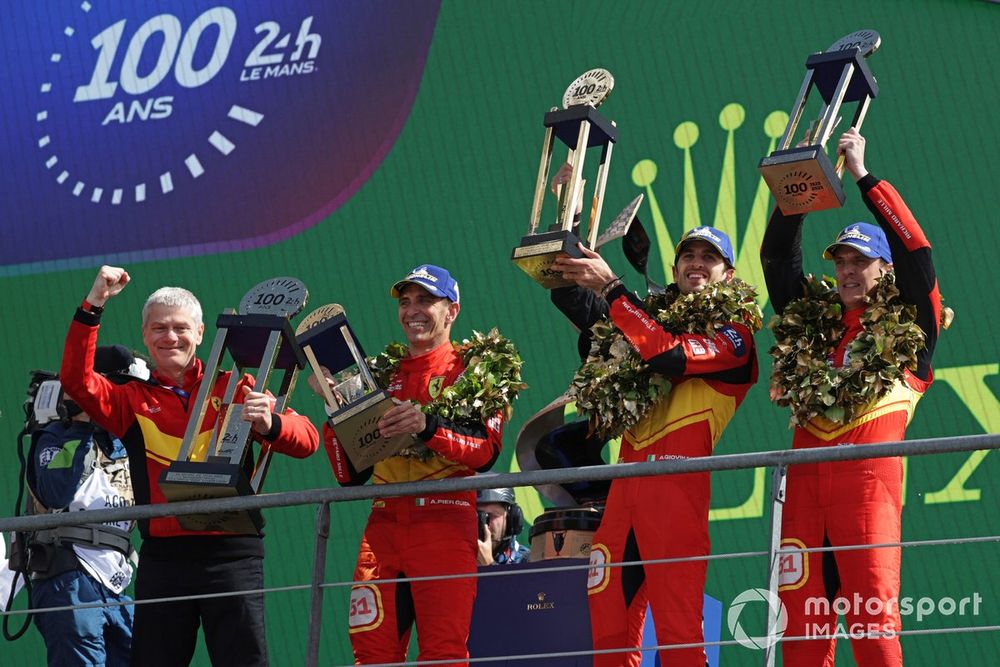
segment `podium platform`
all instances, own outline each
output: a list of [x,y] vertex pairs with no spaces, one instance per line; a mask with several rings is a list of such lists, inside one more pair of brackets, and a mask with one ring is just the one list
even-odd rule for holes
[[[592,649],[586,582],[588,570],[551,571],[555,568],[570,565],[588,565],[588,559],[553,559],[512,565],[480,566],[480,572],[525,570],[531,573],[480,578],[468,645],[471,657],[511,656],[574,651],[588,651]],[[490,662],[505,667],[591,667],[593,660],[589,654],[575,657],[522,659]],[[706,641],[719,641],[721,633],[722,603],[706,594],[703,616]],[[651,612],[647,609],[643,646],[657,645]],[[642,667],[657,667],[660,662],[655,652],[643,652]],[[706,648],[708,664],[712,667],[718,666],[719,646]]]

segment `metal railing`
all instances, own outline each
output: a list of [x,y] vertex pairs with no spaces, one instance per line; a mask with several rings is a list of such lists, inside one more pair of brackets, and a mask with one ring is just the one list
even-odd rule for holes
[[[330,503],[507,487],[518,487],[676,474],[771,467],[776,470],[772,496],[772,532],[769,550],[611,564],[606,567],[745,557],[769,557],[769,589],[777,593],[777,558],[780,541],[780,517],[786,471],[789,465],[903,456],[916,456],[1000,449],[1000,434],[935,438],[866,445],[772,451],[636,463],[483,475],[430,481],[320,489],[89,511],[0,518],[0,531],[30,532],[62,526],[129,520],[142,520],[170,516],[253,510],[314,504],[318,506],[313,570],[310,584],[236,592],[133,601],[127,604],[146,604],[160,601],[311,589],[311,613],[307,639],[307,666],[318,666],[321,623],[323,589],[350,586],[355,582],[324,582],[330,522]],[[872,545],[852,545],[784,551],[824,551],[1000,541],[1000,536],[991,536]],[[532,571],[497,571],[470,575],[445,575],[419,578],[423,580],[473,576],[510,576]],[[475,662],[539,658],[543,655],[517,655],[471,659]],[[895,634],[937,634],[950,629],[901,631]],[[951,628],[955,632],[995,631],[996,627]],[[592,651],[547,654],[550,658],[592,654]],[[693,646],[732,646],[736,641],[704,642]],[[765,652],[765,664],[773,665],[775,653],[771,645]],[[640,650],[688,648],[693,645],[663,645]],[[395,665],[432,665],[441,661],[391,663]],[[571,565],[546,570],[587,569],[588,565]],[[10,610],[0,615],[25,614],[27,610]],[[639,649],[628,648],[602,652],[631,652]],[[775,627],[769,610],[768,629]],[[781,641],[795,641],[805,638],[787,637]],[[412,581],[418,578],[378,581]]]

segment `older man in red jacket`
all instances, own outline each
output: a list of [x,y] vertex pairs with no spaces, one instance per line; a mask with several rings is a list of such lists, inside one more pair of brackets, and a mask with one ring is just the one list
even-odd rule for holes
[[[75,314],[67,336],[60,377],[66,392],[101,428],[120,435],[128,453],[136,503],[155,504],[167,502],[158,483],[160,474],[177,458],[190,413],[201,406],[191,405],[204,378],[202,362],[194,356],[204,334],[201,305],[189,290],[164,286],[147,299],[142,311],[142,334],[154,369],[150,381],[116,385],[93,371],[100,319],[106,303],[126,286],[131,278],[123,268],[102,265],[87,296]],[[174,516],[139,522],[143,540],[136,589],[136,600],[263,589],[263,535],[192,531],[182,528]],[[212,664],[261,665],[268,664],[264,626],[263,593],[212,598],[136,605],[132,644],[132,664],[173,666],[190,664],[201,624]],[[308,419],[287,409],[280,415],[273,411],[273,397],[253,390],[253,378],[241,378],[236,398],[244,403],[243,419],[251,422],[255,437],[270,444],[272,450],[302,459],[316,451],[319,441],[318,432]],[[212,396],[221,398],[231,375],[226,371],[213,378]],[[212,430],[219,403],[213,401],[200,428],[202,437]]]

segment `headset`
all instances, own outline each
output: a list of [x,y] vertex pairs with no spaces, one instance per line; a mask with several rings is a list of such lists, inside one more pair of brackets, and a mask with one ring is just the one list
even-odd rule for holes
[[524,527],[524,518],[522,509],[516,502],[513,488],[482,489],[477,492],[477,504],[490,503],[499,503],[507,506],[507,516],[506,529],[500,541],[505,549],[512,538],[521,533]]

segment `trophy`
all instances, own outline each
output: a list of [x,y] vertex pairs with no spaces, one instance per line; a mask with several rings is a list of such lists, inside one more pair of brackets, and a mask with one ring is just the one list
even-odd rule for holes
[[[834,167],[827,156],[826,145],[836,127],[842,103],[858,102],[851,126],[860,129],[871,101],[878,93],[878,85],[865,59],[880,47],[881,41],[879,34],[872,30],[861,30],[843,37],[824,52],[810,55],[806,61],[807,72],[777,149],[758,163],[761,173],[782,212],[786,215],[800,214],[841,206],[845,200],[840,178],[843,171],[843,155]],[[811,125],[807,134],[808,146],[790,148],[812,86],[819,90],[824,102],[818,118]]]
[[[558,558],[589,557],[593,535],[600,523],[610,484],[606,479],[559,484],[536,485],[536,490],[554,505],[537,517],[529,533],[531,548],[530,561]],[[567,422],[567,410],[573,401],[567,391],[527,420],[516,438],[516,457],[522,471],[601,465],[605,463],[602,453],[607,445],[606,440],[589,432],[588,420],[573,417]]]
[[[513,250],[512,260],[540,285],[549,289],[572,284],[550,268],[557,255],[563,253],[575,258],[582,257],[577,245],[581,240],[574,231],[574,217],[576,204],[580,199],[584,188],[583,171],[587,149],[601,147],[601,155],[591,207],[586,246],[594,249],[606,185],[613,145],[618,138],[616,125],[597,111],[597,107],[608,97],[614,85],[614,79],[606,69],[593,69],[581,75],[567,89],[563,98],[563,110],[553,107],[544,117],[545,132],[528,234],[521,239],[520,245]],[[572,165],[572,179],[559,190],[556,221],[545,232],[538,232],[556,137],[569,148],[567,162]]]
[[390,438],[384,438],[380,435],[377,425],[382,415],[398,403],[378,386],[367,364],[363,350],[348,322],[343,308],[337,304],[329,304],[314,311],[303,320],[296,331],[296,339],[317,378],[325,378],[321,366],[333,373],[336,385],[331,389],[327,382],[319,382],[330,414],[328,421],[355,470],[363,470],[413,444],[416,440],[412,434],[403,434]]
[[[289,320],[304,307],[309,292],[296,278],[278,277],[259,283],[243,296],[238,313],[228,309],[216,319],[217,330],[199,391],[191,406],[191,413],[177,459],[160,475],[160,487],[169,502],[255,494],[260,492],[271,458],[270,444],[261,440],[259,456],[254,462],[252,424],[241,419],[243,404],[235,401],[237,387],[247,369],[256,369],[254,391],[265,392],[273,371],[283,371],[279,388],[274,394],[274,412],[279,413],[286,407],[298,369],[305,367],[305,358],[295,339]],[[257,534],[263,526],[263,518],[258,510],[178,516],[179,525],[189,530]],[[226,351],[234,361],[231,374],[222,398],[211,394]],[[214,421],[211,433],[203,432],[203,424],[209,414]]]

